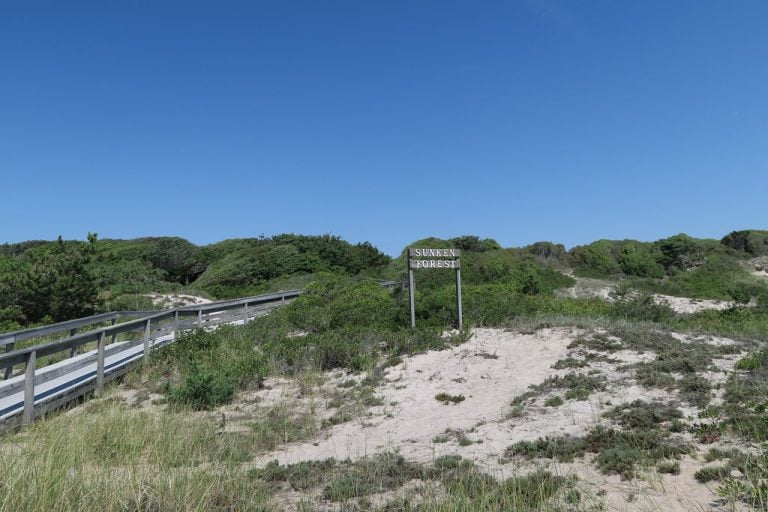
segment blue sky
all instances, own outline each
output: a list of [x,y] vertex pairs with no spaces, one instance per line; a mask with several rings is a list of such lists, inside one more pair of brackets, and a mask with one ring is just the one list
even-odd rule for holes
[[571,246],[603,238],[656,239],[680,232],[718,238],[734,229],[768,227],[768,2],[559,0],[361,2],[316,0],[267,2],[45,2],[4,2],[0,8],[0,241],[84,237],[91,230],[104,239],[176,234],[201,244],[229,238],[282,233],[335,234],[354,242],[368,240],[392,255],[415,238],[476,234],[512,247],[547,239]]

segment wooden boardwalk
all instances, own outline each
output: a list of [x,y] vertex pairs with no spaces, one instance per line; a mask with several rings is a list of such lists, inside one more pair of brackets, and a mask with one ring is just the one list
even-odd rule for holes
[[[11,349],[0,355],[0,368],[5,367],[5,380],[0,381],[0,427],[7,428],[30,423],[37,417],[91,392],[100,393],[106,382],[123,374],[135,363],[151,355],[151,351],[174,341],[183,331],[199,328],[212,328],[224,324],[242,324],[293,300],[300,294],[302,290],[291,290],[283,292],[180,308],[161,312],[110,313],[17,332],[0,335],[0,345]],[[70,335],[54,341],[19,349],[14,348],[15,342],[54,335],[58,332]],[[78,334],[71,331],[77,327],[89,327],[106,321],[114,324]],[[37,363],[53,356],[64,359],[42,366]],[[135,318],[122,323],[115,323],[120,318]]]

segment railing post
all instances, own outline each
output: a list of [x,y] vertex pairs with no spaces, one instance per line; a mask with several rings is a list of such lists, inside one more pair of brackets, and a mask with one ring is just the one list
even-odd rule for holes
[[201,328],[202,326],[202,309],[199,309],[197,313],[197,324],[198,328]]
[[244,305],[244,324],[248,322],[249,318],[249,309],[247,301]]
[[145,366],[148,362],[149,356],[150,341],[151,325],[151,319],[147,318],[144,333],[143,345],[144,357],[144,362]]
[[34,402],[35,382],[36,356],[36,351],[31,351],[27,357],[25,373],[24,401],[23,420],[23,425],[30,425],[34,420]]
[[414,273],[413,269],[409,269],[409,285],[408,283],[409,291],[409,302],[410,316],[411,328],[415,329],[416,325],[415,320],[415,282]]
[[179,335],[179,312],[177,309],[174,314],[174,341],[178,339]]
[[[116,333],[112,335],[112,341],[109,343],[114,343],[116,338],[117,338],[117,333]],[[112,325],[115,325],[117,322],[117,318],[113,318],[112,321]]]
[[[13,365],[8,365],[5,370],[4,377],[5,380],[9,379],[12,373],[13,367]],[[15,336],[12,338],[10,343],[6,344],[6,352],[10,352],[14,349],[15,345]]]
[[96,385],[95,392],[97,396],[101,395],[103,391],[104,383],[105,359],[105,344],[106,332],[102,330],[99,336],[97,351],[97,366]]
[[[71,337],[75,336],[77,332],[77,328],[71,328],[69,332],[70,337]],[[70,358],[75,356],[76,351],[77,347],[73,346],[70,350]]]
[[456,283],[457,305],[458,328],[463,330],[463,318],[462,305],[462,301],[461,276],[461,272],[460,268],[456,268]]

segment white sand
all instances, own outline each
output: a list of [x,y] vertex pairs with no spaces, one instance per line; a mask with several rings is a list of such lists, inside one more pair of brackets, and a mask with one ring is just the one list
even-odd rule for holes
[[[564,374],[574,370],[554,370],[550,367],[558,360],[577,355],[583,348],[568,349],[567,345],[582,331],[568,328],[540,330],[533,334],[523,334],[497,329],[475,329],[469,342],[457,347],[405,358],[403,363],[391,369],[376,394],[385,399],[385,406],[371,408],[354,420],[330,428],[311,441],[285,445],[254,460],[253,466],[262,466],[273,460],[286,464],[333,457],[339,460],[359,458],[385,452],[398,452],[408,460],[427,463],[442,455],[457,454],[472,461],[481,469],[500,478],[530,471],[544,463],[557,474],[577,474],[583,486],[591,492],[606,491],[604,498],[609,510],[643,511],[647,510],[682,511],[711,509],[709,504],[718,499],[712,489],[695,481],[692,475],[703,463],[686,457],[681,463],[682,475],[658,475],[653,471],[627,483],[616,476],[602,475],[588,460],[567,464],[544,461],[502,463],[500,459],[507,447],[516,442],[547,436],[582,435],[603,419],[601,414],[612,406],[640,399],[647,401],[674,399],[666,391],[639,386],[625,373],[616,372],[616,364],[593,362],[590,366],[608,379],[608,390],[594,393],[585,401],[569,400],[559,407],[544,407],[546,397],[564,393],[560,391],[538,397],[526,406],[522,417],[511,417],[511,401],[534,384],[539,384],[551,375]],[[252,393],[251,398],[263,406],[273,405],[281,400],[303,401],[296,384],[284,379],[274,379],[271,389]],[[653,355],[624,350],[610,355],[624,364],[651,359]],[[434,398],[439,393],[464,396],[465,400],[455,405],[445,405]],[[337,372],[326,375],[326,381],[334,385],[350,377]],[[729,371],[739,356],[734,356],[715,361]],[[705,337],[700,340],[715,344],[733,343],[725,338]],[[680,406],[685,416],[696,417],[698,410],[684,404]],[[434,437],[445,435],[447,428],[454,432],[447,442],[434,443]],[[457,431],[473,442],[467,446],[458,445]],[[708,377],[714,382],[721,382],[725,374],[714,373]],[[328,417],[328,411],[318,411],[319,416]]]
[[[574,286],[556,291],[556,295],[573,298],[598,298],[612,303],[616,299],[611,295],[617,284],[606,280],[586,278],[575,278],[577,282]],[[668,304],[676,313],[688,314],[706,310],[723,310],[735,305],[729,301],[702,299],[695,299],[658,294],[654,294],[654,300],[660,304]],[[768,272],[762,271],[767,278]]]
[[[290,445],[263,458],[263,462],[276,459],[282,463],[292,463],[303,460],[333,457],[340,459],[355,459],[376,453],[397,450],[409,459],[426,462],[446,451],[453,452],[453,447],[431,441],[447,429],[469,430],[483,422],[501,422],[509,409],[510,401],[533,384],[539,383],[555,372],[549,367],[568,353],[566,347],[573,337],[569,330],[544,330],[531,335],[521,335],[494,329],[477,329],[469,342],[450,350],[434,351],[408,358],[404,363],[391,369],[384,385],[377,392],[387,402],[373,417],[334,426],[324,439],[315,442]],[[472,445],[473,451],[482,458],[501,453],[510,443],[511,426],[500,426],[496,430],[484,429],[481,436],[484,440],[483,445]],[[445,405],[434,398],[439,393],[465,396],[465,401],[455,405]]]
[[190,305],[198,305],[210,303],[212,301],[203,297],[186,294],[162,294],[153,293],[145,295],[152,300],[153,304],[168,308],[189,306]]
[[723,310],[731,307],[736,303],[729,301],[702,299],[695,299],[657,294],[653,296],[657,303],[662,304],[667,303],[675,312],[685,314],[694,313],[705,310]]
[[576,277],[576,284],[571,287],[558,290],[555,293],[560,296],[574,298],[599,298],[608,301],[613,301],[611,294],[617,284],[610,281],[599,279]]

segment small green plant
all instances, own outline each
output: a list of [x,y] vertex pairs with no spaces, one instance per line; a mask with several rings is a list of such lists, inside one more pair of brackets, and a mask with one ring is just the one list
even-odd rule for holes
[[168,396],[169,401],[198,410],[208,409],[228,402],[233,398],[236,388],[236,380],[224,372],[203,368],[196,368],[186,375],[181,384],[170,389]]
[[464,447],[474,444],[475,443],[464,434],[461,434],[458,439],[458,442],[459,446]]
[[440,393],[435,396],[436,400],[441,402],[446,405],[451,404],[457,404],[463,402],[466,398],[462,395],[452,395],[445,393]]
[[563,359],[559,360],[551,367],[558,370],[567,369],[576,369],[583,368],[588,366],[588,362],[582,359],[578,359],[571,357]]
[[520,456],[528,459],[539,458],[548,458],[557,460],[561,462],[571,462],[576,457],[583,456],[587,449],[585,439],[577,437],[564,436],[562,437],[545,437],[532,442],[528,441],[522,441],[508,447],[505,453],[505,457]]
[[605,417],[613,419],[622,426],[629,430],[636,429],[642,429],[646,430],[658,428],[662,423],[681,419],[684,415],[679,409],[660,403],[651,403],[640,400],[637,400],[630,403],[624,404],[613,408],[604,414]]
[[555,396],[551,397],[545,401],[544,405],[550,407],[558,407],[564,404],[564,403],[563,399],[559,396]]
[[663,474],[669,474],[676,475],[680,474],[680,463],[677,461],[662,461],[657,464],[657,469],[658,473]]
[[454,455],[446,455],[436,458],[433,464],[434,468],[438,470],[452,470],[464,467],[465,469],[473,466],[472,462],[464,459],[459,455],[452,454]]
[[544,391],[554,389],[567,389],[565,395],[565,399],[586,400],[592,392],[606,389],[606,378],[602,376],[597,376],[574,373],[569,373],[564,376],[556,376],[547,378],[543,383],[534,388]]
[[309,489],[323,482],[327,476],[337,465],[337,461],[333,458],[320,461],[311,461],[282,466],[277,461],[273,461],[267,464],[264,468],[251,470],[248,472],[249,477],[270,483],[274,483],[287,482],[293,490],[300,491]]
[[721,466],[715,466],[705,467],[695,472],[693,477],[698,481],[703,483],[715,480],[721,481],[730,476],[731,469],[729,465],[725,465]]
[[365,496],[375,493],[398,488],[408,481],[422,476],[423,471],[420,466],[408,462],[401,456],[393,454],[382,454],[372,458],[362,460],[344,469],[333,478],[323,490],[323,497],[331,501],[338,502],[345,501],[356,497]]

